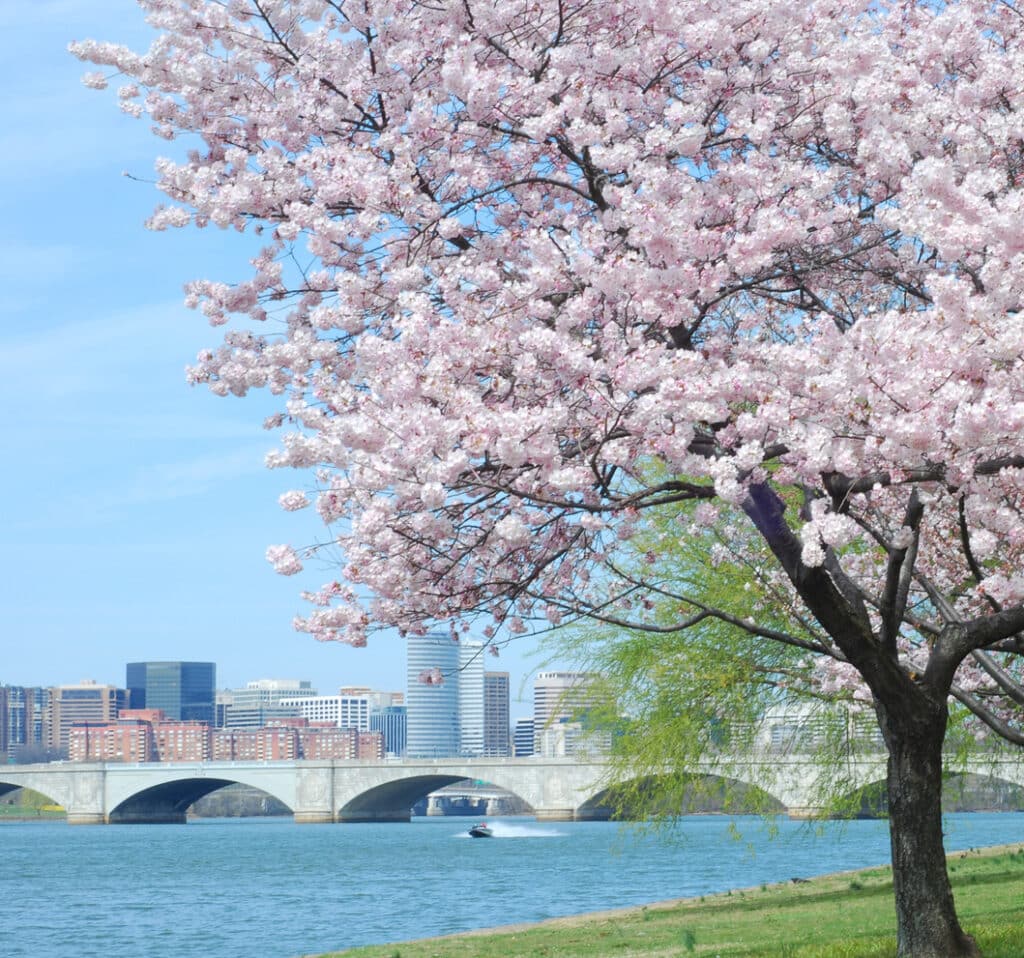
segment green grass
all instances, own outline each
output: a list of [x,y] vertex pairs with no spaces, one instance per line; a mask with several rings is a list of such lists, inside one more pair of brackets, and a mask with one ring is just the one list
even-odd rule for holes
[[56,806],[49,805],[38,807],[23,805],[16,805],[0,804],[0,820],[50,819],[58,820],[66,817],[64,810]]
[[[767,886],[676,902],[548,921],[540,924],[335,952],[321,958],[508,958],[687,958],[692,955],[710,958],[891,958],[895,955],[894,916],[891,873],[886,867],[815,878],[805,883]],[[986,958],[1021,958],[1024,939],[1024,846],[1018,848],[952,853],[948,862],[961,923],[977,940]]]

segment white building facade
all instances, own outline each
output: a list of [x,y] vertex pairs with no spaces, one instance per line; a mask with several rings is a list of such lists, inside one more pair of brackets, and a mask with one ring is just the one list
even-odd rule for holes
[[483,756],[485,748],[485,692],[484,647],[481,643],[461,642],[459,647],[458,702],[459,730],[459,754],[466,757]]
[[293,679],[260,679],[247,683],[245,688],[217,694],[218,711],[222,711],[223,718],[217,724],[232,728],[259,728],[278,718],[295,717],[301,714],[295,705],[284,705],[284,699],[289,702],[316,697],[318,693],[309,681]]
[[[538,672],[534,686],[534,754],[549,757],[557,757],[577,753],[586,732],[579,721],[579,714],[594,704],[594,696],[589,687],[599,676],[593,673],[561,671]],[[609,736],[599,735],[600,742],[589,743],[594,751],[607,751]]]
[[365,688],[353,688],[343,687],[337,695],[282,699],[282,705],[295,708],[298,716],[305,718],[312,722],[328,722],[337,727],[362,731],[370,731],[370,717],[374,709],[401,703],[403,699],[402,693],[377,691]]
[[[460,646],[447,634],[432,633],[424,636],[410,636],[407,640],[407,726],[406,755],[411,758],[451,757],[458,754],[460,746],[459,723],[459,678]],[[436,669],[440,672],[441,682],[428,684],[420,680],[421,676]]]

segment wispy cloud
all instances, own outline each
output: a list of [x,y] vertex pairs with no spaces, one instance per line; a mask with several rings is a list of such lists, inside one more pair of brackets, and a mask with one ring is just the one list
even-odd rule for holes
[[0,7],[0,26],[23,30],[53,25],[83,22],[100,17],[110,17],[119,8],[123,9],[128,6],[119,0],[93,0],[85,6],[78,0],[36,0],[28,5],[11,4]]
[[[20,285],[36,285],[44,283],[55,275],[74,275],[84,272],[95,257],[94,252],[84,247],[68,244],[34,244],[0,240],[0,280],[6,284],[14,282]],[[39,289],[40,293],[44,293],[46,289]]]
[[195,317],[178,304],[153,304],[132,308],[26,330],[5,328],[0,355],[0,388],[19,388],[20,383],[33,387],[37,395],[60,399],[85,392],[124,392],[123,377],[135,369],[167,368],[167,357],[179,356],[183,368],[205,341],[215,341],[217,335],[209,333]]
[[10,45],[10,55],[25,57],[32,53],[25,47],[34,37],[36,44],[41,44],[46,36],[66,37],[65,44],[71,40],[94,36],[98,39],[109,39],[115,42],[135,42],[146,35],[153,36],[136,4],[122,0],[89,0],[88,4],[80,0],[35,0],[26,4],[9,3],[0,6],[0,25],[24,42]]
[[122,510],[156,502],[205,494],[215,487],[230,485],[240,479],[253,477],[265,471],[264,458],[265,448],[252,444],[219,452],[186,459],[148,464],[139,469],[131,480],[123,489],[117,490],[104,502],[98,502],[94,497],[90,507],[98,514],[108,509]]
[[147,490],[157,489],[161,498],[176,497],[206,490],[211,486],[245,476],[261,473],[265,470],[263,446],[250,445],[218,454],[206,455],[187,460],[151,464],[140,471],[137,478],[142,489]]
[[[160,537],[168,534],[160,506],[177,500],[202,499],[199,515],[220,500],[226,512],[234,498],[234,492],[254,482],[260,486],[259,477],[265,470],[263,459],[264,449],[253,443],[193,457],[140,463],[128,469],[112,464],[105,469],[94,468],[87,476],[67,476],[68,483],[58,496],[49,497],[46,513],[36,512],[15,517],[7,523],[6,536],[30,528],[37,533],[48,533],[57,530],[73,539],[82,529],[147,528],[152,535],[154,524],[161,528]],[[266,497],[267,515],[274,507],[272,491],[268,484]]]
[[0,3],[0,26],[6,42],[0,77],[6,91],[3,127],[0,131],[0,176],[9,181],[49,179],[60,183],[71,173],[94,169],[113,162],[108,147],[114,131],[118,131],[118,158],[126,167],[153,153],[153,144],[146,122],[137,123],[137,136],[124,135],[131,122],[110,104],[103,111],[84,108],[88,99],[98,95],[82,86],[79,79],[90,67],[68,53],[68,43],[90,37],[145,49],[158,34],[146,25],[138,7],[129,0],[34,0],[30,3]]

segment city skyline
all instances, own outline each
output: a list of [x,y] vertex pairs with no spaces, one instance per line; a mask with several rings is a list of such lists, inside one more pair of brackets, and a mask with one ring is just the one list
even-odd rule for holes
[[[530,755],[537,751],[532,733],[539,723],[554,725],[540,736],[540,755],[571,755],[582,742],[585,750],[606,751],[612,740],[589,737],[586,718],[574,718],[575,709],[589,701],[588,688],[596,673],[540,672],[533,686],[533,718],[517,718],[513,734],[507,671],[487,671],[468,645],[448,647],[446,635],[421,637],[407,666],[411,687],[405,691],[341,686],[336,696],[318,694],[309,681],[279,678],[249,681],[244,688],[215,689],[215,663],[171,661],[127,663],[124,688],[88,680],[76,684],[30,688],[0,683],[0,754],[21,757],[25,749],[47,752],[26,761],[68,758],[69,735],[83,727],[70,759],[126,760],[127,755],[149,754],[152,746],[121,726],[146,722],[154,725],[155,734],[185,726],[252,732],[297,722],[383,733],[387,753],[417,757]],[[416,681],[421,661],[433,661],[432,651],[446,654],[453,668],[470,663],[446,684]],[[521,740],[521,728],[529,725],[530,741]]]
[[[295,674],[277,675],[264,674],[247,676],[236,682],[222,679],[221,663],[210,659],[216,666],[216,692],[241,690],[253,683],[264,681],[284,681],[307,682],[319,694],[334,695],[341,689],[357,687],[385,691],[408,691],[404,663],[392,683],[369,682],[345,677],[325,685],[318,685],[315,679]],[[85,674],[51,679],[44,676],[37,681],[24,680],[17,667],[8,667],[8,660],[1,664],[5,670],[0,675],[0,686],[12,686],[30,688],[51,688],[76,685],[85,682],[127,688],[125,672],[128,661],[114,667],[113,674]],[[519,677],[512,673],[509,685],[510,703],[525,714],[532,714],[534,682],[539,670],[532,670]],[[487,672],[495,671],[509,672],[502,662],[503,668],[487,668]],[[153,661],[179,661],[169,657]],[[230,674],[242,674],[242,670],[237,668]],[[48,672],[53,675],[52,667]]]

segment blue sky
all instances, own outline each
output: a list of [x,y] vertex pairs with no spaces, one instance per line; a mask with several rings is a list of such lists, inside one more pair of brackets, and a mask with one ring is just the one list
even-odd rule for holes
[[[175,148],[149,134],[148,123],[121,115],[112,89],[97,93],[80,85],[87,67],[65,52],[71,40],[91,38],[145,47],[152,36],[132,0],[38,0],[0,5],[0,24],[6,40],[0,71],[5,96],[0,109],[0,407],[4,413],[3,462],[0,478],[0,684],[60,684],[86,679],[123,684],[125,662],[150,659],[215,660],[221,688],[264,677],[308,678],[325,694],[352,683],[403,689],[405,656],[398,639],[379,638],[364,650],[320,643],[291,629],[292,616],[304,609],[298,591],[326,579],[323,569],[289,579],[275,575],[263,557],[267,545],[284,541],[300,547],[321,537],[314,512],[285,513],[276,505],[279,493],[308,484],[302,474],[265,470],[262,460],[275,438],[260,427],[272,398],[220,399],[185,384],[184,371],[200,348],[217,343],[220,334],[182,304],[182,284],[190,278],[238,279],[247,275],[246,248],[236,237],[216,231],[148,233],[142,224],[159,198],[149,181],[156,155]],[[511,671],[513,692],[530,701],[529,672],[544,665],[528,638],[488,666]]]

